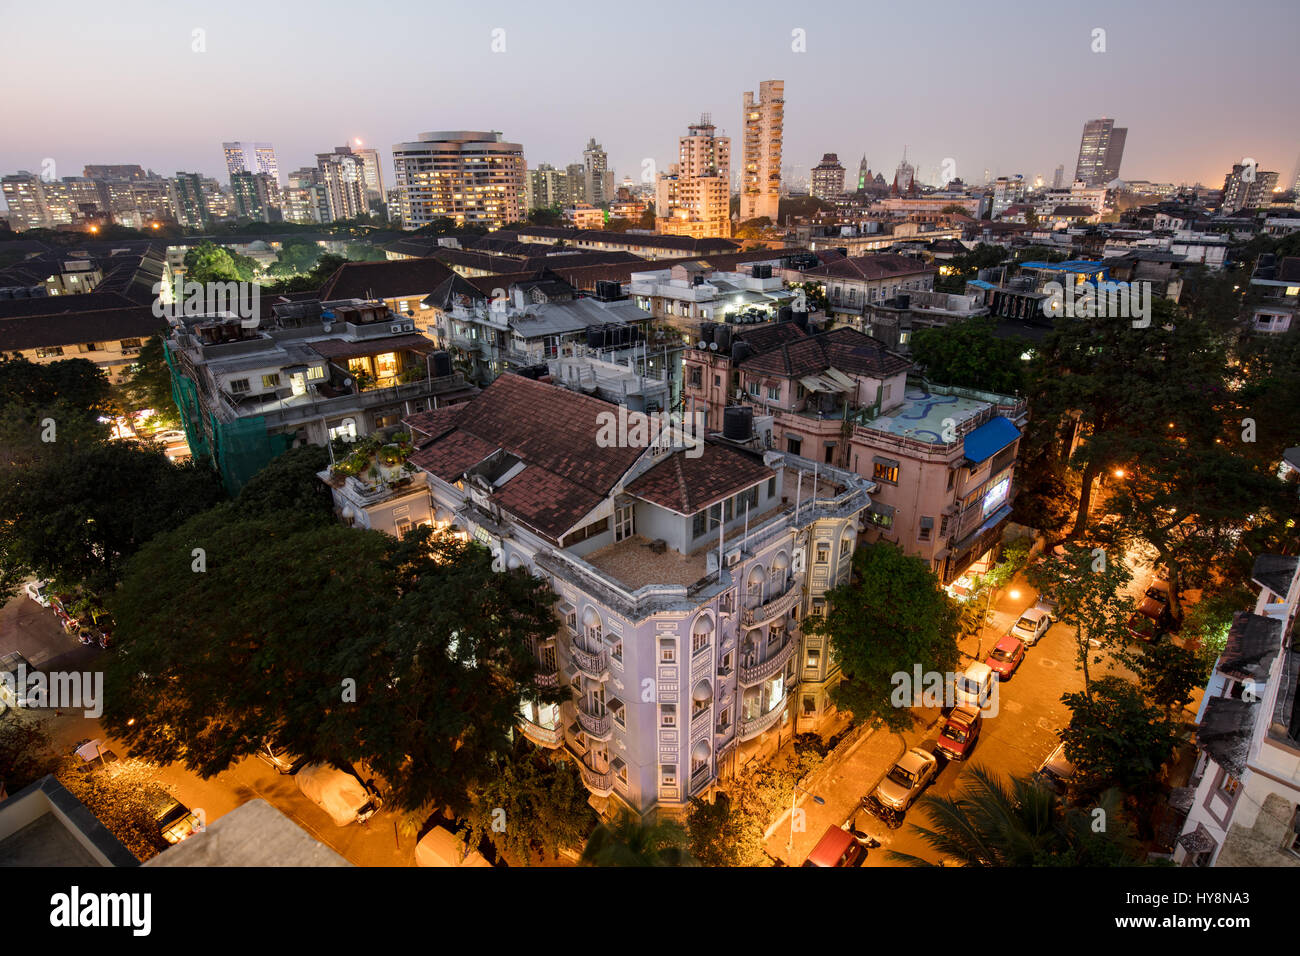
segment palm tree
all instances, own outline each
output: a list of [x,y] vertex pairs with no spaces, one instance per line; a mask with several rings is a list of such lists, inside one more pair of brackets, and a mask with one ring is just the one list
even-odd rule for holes
[[[981,766],[971,770],[972,781],[956,797],[924,797],[916,805],[930,816],[932,827],[911,824],[924,841],[940,853],[946,864],[991,867],[1139,865],[1140,859],[1129,825],[1120,814],[1121,798],[1117,790],[1107,790],[1087,812],[1071,808],[1056,794],[1029,778],[1012,776],[1009,787]],[[891,850],[887,853],[892,860],[914,866],[935,866],[922,858]]]
[[674,821],[662,820],[652,824],[640,823],[626,809],[614,822],[602,822],[590,835],[582,852],[581,863],[587,866],[619,866],[642,867],[667,866],[695,866],[699,863],[687,852],[688,838],[683,827]]

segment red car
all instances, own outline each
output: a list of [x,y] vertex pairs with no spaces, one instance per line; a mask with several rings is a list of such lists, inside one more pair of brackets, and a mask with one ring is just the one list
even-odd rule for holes
[[985,663],[996,673],[1001,681],[1009,679],[1019,666],[1025,655],[1025,643],[1009,633],[1001,638],[992,650]]
[[951,711],[939,735],[935,750],[951,760],[963,760],[973,749],[978,738],[983,716],[977,706],[958,706]]

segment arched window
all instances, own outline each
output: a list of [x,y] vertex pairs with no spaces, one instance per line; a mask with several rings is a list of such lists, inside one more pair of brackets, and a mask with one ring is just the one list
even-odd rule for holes
[[598,646],[602,639],[602,621],[600,615],[594,608],[589,606],[586,610],[583,617],[584,629],[589,649],[595,650]]
[[761,565],[755,565],[750,571],[747,582],[747,593],[749,606],[753,607],[761,604],[762,600],[764,580],[764,570]]

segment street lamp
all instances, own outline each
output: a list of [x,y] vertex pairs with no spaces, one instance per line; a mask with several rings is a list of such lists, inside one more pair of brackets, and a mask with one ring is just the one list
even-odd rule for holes
[[819,805],[825,805],[825,800],[819,796],[815,795],[794,783],[792,791],[792,802],[790,818],[790,826],[787,847],[787,860],[792,859],[793,845],[793,828],[796,806],[797,794],[801,791],[812,796],[813,801]]

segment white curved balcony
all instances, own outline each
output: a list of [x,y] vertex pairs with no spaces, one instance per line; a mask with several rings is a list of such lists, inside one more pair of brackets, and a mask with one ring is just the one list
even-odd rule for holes
[[798,641],[795,636],[787,634],[785,642],[781,648],[763,661],[754,665],[746,666],[743,662],[739,670],[739,685],[744,686],[754,686],[770,678],[783,669],[794,653]]
[[595,740],[609,740],[612,732],[612,714],[607,710],[600,714],[595,713],[585,701],[580,701],[576,709],[578,722],[584,732],[591,738]]
[[741,608],[741,622],[744,627],[750,628],[760,626],[775,620],[785,615],[800,602],[803,591],[803,574],[794,576],[785,590],[779,595],[770,599],[765,603],[752,608]]
[[784,699],[768,713],[749,720],[740,721],[736,741],[747,741],[759,735],[779,723],[786,708],[786,700]]
[[579,768],[584,785],[594,794],[598,796],[609,796],[613,789],[613,773],[609,770],[601,772],[592,769],[583,762],[579,760]]
[[553,728],[547,728],[524,719],[518,720],[518,726],[525,737],[535,744],[548,749],[556,749],[563,745],[564,740],[562,728],[558,727]]

